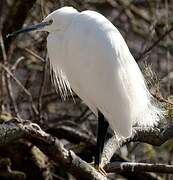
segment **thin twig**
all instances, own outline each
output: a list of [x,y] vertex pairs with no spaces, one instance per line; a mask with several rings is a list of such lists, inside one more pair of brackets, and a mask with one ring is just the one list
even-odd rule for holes
[[18,58],[11,68],[11,70],[14,74],[14,72],[21,61],[25,59],[22,55],[20,58]]
[[37,114],[38,116],[38,111],[35,105],[31,94],[22,84],[18,79],[16,79],[12,72],[6,67],[2,64],[0,64],[0,65],[12,78],[18,85],[25,93],[27,95],[28,95],[30,100],[32,109],[36,116]]
[[15,100],[13,93],[12,86],[10,81],[11,79],[8,73],[5,73],[6,85],[7,90],[10,98],[11,103],[12,101],[12,106],[11,111],[15,113],[13,114],[12,112],[13,115],[18,117],[20,119],[19,111],[16,103]]
[[172,106],[173,106],[173,103],[164,98],[163,97],[153,93],[151,93],[153,97],[155,97],[158,101],[163,102]]
[[38,106],[39,116],[40,122],[42,118],[42,111],[41,113],[42,107],[42,98],[44,91],[46,83],[46,78],[47,68],[48,62],[47,64],[48,60],[47,62],[48,59],[48,57],[47,55],[46,60],[44,64],[43,70],[43,74],[40,88],[38,102]]
[[24,48],[25,51],[36,58],[42,62],[45,62],[44,58],[43,58],[31,50],[27,48]]
[[[5,93],[4,94],[5,80],[5,76],[4,78],[5,74],[5,73],[1,67],[0,70],[0,112],[1,114],[4,110],[4,95]],[[4,48],[1,48],[2,54],[1,52],[2,56],[2,57],[0,57],[1,58],[3,59],[1,60],[0,58],[0,63],[2,60],[2,63],[5,63],[3,62],[5,59],[4,55],[5,57]],[[0,41],[0,46],[2,47],[3,46],[2,39],[2,35],[0,31],[1,40]]]
[[0,33],[0,42],[2,53],[3,58],[3,62],[5,65],[9,62],[7,62],[7,57],[4,44],[3,38],[1,32]]
[[[5,78],[6,84],[5,82],[7,90],[10,100],[12,104],[12,110],[11,108],[12,113],[14,113],[13,115],[18,117],[20,120],[20,117],[17,105],[15,101],[14,95],[13,94],[11,82],[9,74],[6,72],[5,73]],[[1,32],[0,34],[0,42],[2,51],[3,61],[4,66],[8,66],[7,55],[5,49],[3,38]]]
[[162,35],[150,46],[146,49],[145,48],[144,52],[141,53],[136,59],[136,61],[139,61],[141,59],[149,52],[156,46],[157,46],[158,43],[162,40],[173,31],[173,27],[172,27],[169,29]]

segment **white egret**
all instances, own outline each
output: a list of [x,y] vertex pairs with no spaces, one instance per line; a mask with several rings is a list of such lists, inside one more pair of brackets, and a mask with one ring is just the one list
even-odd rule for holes
[[99,166],[107,129],[109,124],[117,136],[126,138],[130,136],[132,132],[132,125],[137,124],[143,126],[153,126],[157,124],[161,116],[161,112],[152,102],[152,97],[146,86],[144,78],[138,66],[130,52],[122,36],[115,26],[101,14],[90,10],[79,12],[72,7],[63,7],[51,13],[39,24],[19,30],[7,36],[12,36],[24,32],[33,30],[44,31],[48,31],[49,33],[47,40],[47,47],[51,65],[55,75],[54,77],[57,84],[60,88],[61,95],[65,97],[68,88],[71,92],[71,88],[86,104],[98,118],[97,150],[95,158],[95,165]]

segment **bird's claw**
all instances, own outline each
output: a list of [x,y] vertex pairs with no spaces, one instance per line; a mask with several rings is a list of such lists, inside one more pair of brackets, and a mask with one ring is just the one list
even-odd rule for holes
[[106,171],[103,169],[104,168],[100,166],[95,164],[94,167],[96,170],[104,176],[106,177],[107,175]]

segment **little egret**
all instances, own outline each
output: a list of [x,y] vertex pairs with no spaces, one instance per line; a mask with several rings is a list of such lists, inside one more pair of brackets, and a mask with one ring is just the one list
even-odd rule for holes
[[102,15],[96,12],[88,10],[81,12],[79,12],[72,7],[63,7],[51,13],[39,24],[28,27],[9,34],[8,36],[13,36],[23,32],[27,32],[33,30],[50,32],[47,39],[47,47],[51,65],[54,73],[54,80],[59,87],[61,95],[65,98],[67,94],[67,90],[73,90],[86,104],[98,118],[98,122],[97,145],[95,159],[95,166],[99,168],[106,134],[108,126],[110,126],[118,137],[125,138],[129,137],[132,132],[132,125],[137,124],[143,126],[152,126],[156,125],[161,117],[161,110],[156,107],[152,100],[152,97],[148,90],[143,76],[138,66],[130,52],[123,37],[114,25]]

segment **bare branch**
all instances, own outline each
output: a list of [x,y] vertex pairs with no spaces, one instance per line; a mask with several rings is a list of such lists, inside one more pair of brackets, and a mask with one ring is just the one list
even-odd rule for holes
[[24,133],[22,129],[16,125],[17,124],[13,122],[15,121],[18,122],[15,119],[7,122],[5,122],[0,124],[0,146],[6,145],[7,144],[11,142],[20,138],[24,137]]
[[[31,50],[27,48],[24,48],[24,50],[28,53],[42,62],[45,62],[45,59],[40,56]],[[23,50],[23,49],[22,48],[22,50]]]
[[20,62],[24,60],[25,58],[22,56],[16,60],[16,62],[12,65],[11,70],[13,73],[15,71]]
[[45,64],[44,62],[43,72],[42,79],[40,87],[39,95],[38,102],[39,117],[40,122],[42,118],[42,104],[43,106],[42,101],[42,97],[45,89],[46,81],[46,75],[48,63],[48,55],[45,56],[47,56],[46,59]]
[[[17,116],[19,119],[20,117],[17,105],[15,101],[12,89],[10,76],[9,75],[6,71],[5,73],[5,79],[6,83],[4,84],[6,84],[6,88],[13,108],[11,109],[14,116]],[[0,43],[2,52],[3,62],[4,65],[8,66],[7,56],[4,44],[3,38],[1,32],[0,34]]]
[[114,172],[119,173],[124,171],[137,172],[150,172],[165,173],[169,173],[173,174],[173,165],[159,164],[140,163],[132,162],[115,162],[107,164],[104,168],[108,173],[110,172]]
[[107,178],[103,176],[99,173],[90,165],[77,156],[73,151],[68,151],[58,139],[46,133],[36,124],[29,121],[24,121],[21,123],[18,122],[16,123],[9,121],[0,125],[0,145],[4,145],[18,138],[28,137],[30,140],[32,142],[43,152],[50,158],[55,162],[61,164],[62,168],[76,176],[76,177],[89,180],[90,179],[106,180]]
[[114,136],[108,140],[108,141],[105,146],[102,157],[102,164],[104,165],[108,163],[113,155],[117,150],[120,147],[128,143],[133,142],[141,142],[150,144],[155,146],[159,146],[161,145],[173,137],[173,122],[170,122],[165,128],[161,129],[157,128],[141,127],[134,127],[133,130],[132,136],[126,139],[122,139],[117,142],[117,138]]
[[32,95],[31,94],[22,84],[18,79],[16,79],[12,72],[6,67],[2,64],[0,62],[0,67],[1,67],[9,74],[12,79],[14,79],[14,81],[18,84],[19,88],[20,86],[21,88],[25,93],[27,95],[28,95],[30,100],[32,109],[36,116],[37,114],[38,116],[38,111],[33,101]]
[[139,61],[141,59],[149,52],[156,46],[157,46],[158,43],[162,40],[173,31],[173,27],[170,28],[163,34],[150,46],[146,49],[145,48],[144,52],[141,53],[136,59],[136,61]]
[[[56,138],[46,133],[36,124],[29,121],[19,122],[15,119],[14,120],[3,123],[0,126],[0,145],[4,145],[18,138],[22,138],[27,136],[33,144],[34,143],[41,150],[50,158],[56,162],[60,162],[63,168],[77,177],[86,177],[86,179],[93,179],[93,177],[97,179],[104,179],[106,178],[101,176],[94,168],[84,161],[78,157],[75,153],[64,148],[63,144]],[[101,163],[104,165],[107,164],[114,153],[118,147],[130,142],[143,142],[158,146],[165,142],[169,139],[173,137],[173,122],[170,122],[164,129],[152,128],[141,128],[137,127],[133,129],[133,134],[130,138],[119,140],[119,146],[115,145],[117,140],[114,136],[109,140],[104,149],[104,155],[107,159]],[[130,171],[133,169],[136,171],[140,171],[172,173],[173,171],[172,166],[167,165],[153,164],[143,164],[126,162],[125,164],[119,162],[112,164],[106,165],[105,168],[108,172],[118,172],[121,170]],[[160,170],[162,167],[162,171]]]

